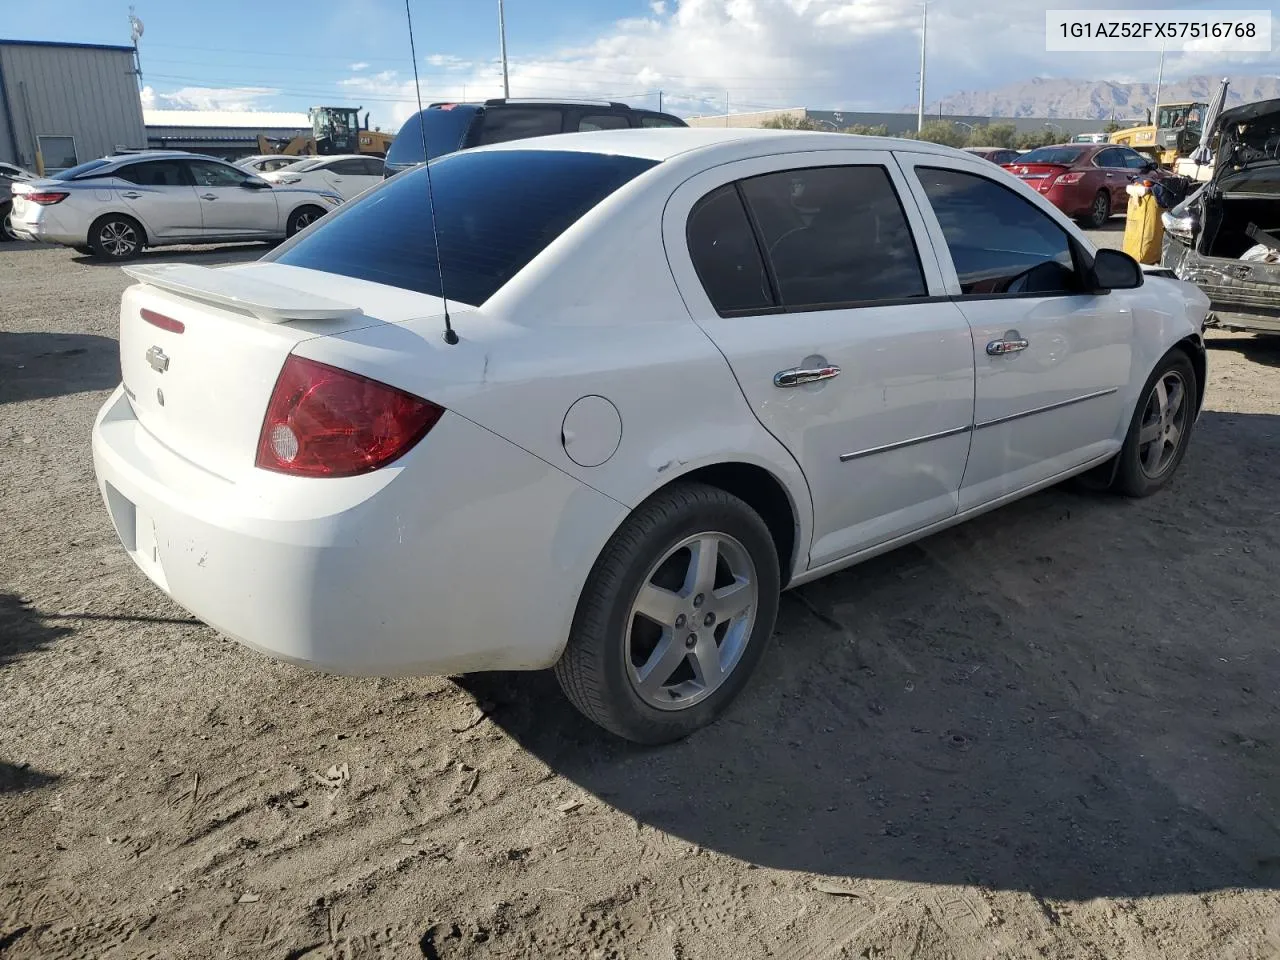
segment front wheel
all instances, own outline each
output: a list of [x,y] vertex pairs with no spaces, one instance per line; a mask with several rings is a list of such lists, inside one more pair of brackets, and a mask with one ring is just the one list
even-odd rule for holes
[[3,209],[0,209],[0,242],[11,242],[19,239],[12,226],[11,211],[11,205],[7,204]]
[[1178,349],[1162,359],[1146,383],[1136,408],[1119,457],[1114,488],[1118,492],[1129,497],[1144,497],[1156,493],[1171,481],[1185,453],[1194,425],[1198,390],[1195,370],[1189,359]]
[[679,740],[714,720],[743,689],[764,651],[776,620],[780,584],[779,557],[766,524],[746,503],[720,489],[697,483],[678,484],[643,503],[612,537],[595,565],[579,601],[569,641],[555,671],[563,691],[579,711],[604,728],[636,743],[657,744]]
[[303,206],[292,212],[288,219],[286,230],[286,236],[291,237],[307,227],[324,215],[324,211],[318,207],[310,206]]
[[88,237],[88,244],[94,255],[104,259],[118,261],[127,260],[137,255],[143,247],[143,231],[140,224],[131,218],[123,215],[109,214],[98,219],[91,226]]

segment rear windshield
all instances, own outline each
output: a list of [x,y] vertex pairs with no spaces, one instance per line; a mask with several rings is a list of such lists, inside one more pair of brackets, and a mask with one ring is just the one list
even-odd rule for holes
[[1067,147],[1045,147],[1034,149],[1018,158],[1019,164],[1057,164],[1070,165],[1075,163],[1085,151],[1084,149]]
[[51,176],[51,179],[63,181],[69,181],[107,165],[111,162],[105,159],[97,159],[69,168]]
[[432,159],[460,150],[466,132],[478,108],[471,105],[459,105],[446,108],[431,108],[409,118],[400,130],[388,151],[386,165],[401,168],[423,162],[423,134],[425,129],[427,152]]
[[[648,159],[566,151],[506,150],[457,152],[429,165],[443,272],[443,293],[450,299],[475,306],[484,302],[580,217],[620,187],[657,163]],[[433,237],[426,167],[418,167],[386,181],[383,186],[322,219],[315,229],[267,256],[266,260],[372,281],[437,296],[443,295]]]

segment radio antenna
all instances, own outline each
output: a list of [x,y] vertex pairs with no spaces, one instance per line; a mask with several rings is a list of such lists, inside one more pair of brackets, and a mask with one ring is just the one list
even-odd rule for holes
[[459,338],[451,324],[445,288],[442,259],[437,221],[434,206],[434,197],[429,157],[425,132],[425,117],[421,116],[423,109],[414,40],[413,24],[409,0],[405,0],[405,6],[415,83],[415,88],[419,113],[419,128],[424,159],[432,234],[437,264],[441,295],[444,312],[445,342],[451,345],[458,344]]

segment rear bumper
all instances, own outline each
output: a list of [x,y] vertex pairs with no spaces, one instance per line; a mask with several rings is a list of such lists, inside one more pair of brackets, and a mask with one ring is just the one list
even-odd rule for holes
[[11,216],[11,225],[17,235],[22,239],[36,242],[53,243],[71,246],[87,244],[87,230],[74,230],[63,218],[58,216],[53,207],[39,209],[37,217],[30,219],[21,219],[15,215]]
[[1091,206],[1097,190],[1082,189],[1080,185],[1072,185],[1062,186],[1054,185],[1042,195],[1069,217],[1078,217],[1088,215],[1091,211]]
[[124,391],[118,388],[100,411],[93,430],[93,456],[99,487],[122,544],[140,569],[174,600],[213,628],[271,657],[342,674],[393,676],[543,668],[555,662],[565,642],[578,595],[597,553],[625,512],[622,506],[467,420],[448,413],[414,451],[375,474],[336,480],[305,480],[251,471],[237,484],[212,475],[163,446],[137,422]]

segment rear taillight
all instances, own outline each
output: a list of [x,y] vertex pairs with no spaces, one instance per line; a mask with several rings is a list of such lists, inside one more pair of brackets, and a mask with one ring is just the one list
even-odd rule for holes
[[37,204],[44,205],[52,205],[60,202],[69,196],[69,192],[55,191],[45,191],[43,192],[33,192],[25,194],[25,199]]
[[271,396],[259,440],[255,465],[263,469],[307,477],[346,477],[368,472],[390,463],[410,450],[438,421],[445,411],[442,407],[388,385],[312,360],[291,355],[286,361]]
[[1072,172],[1063,174],[1055,180],[1058,184],[1065,185],[1073,185],[1079,182],[1084,177],[1084,172]]

